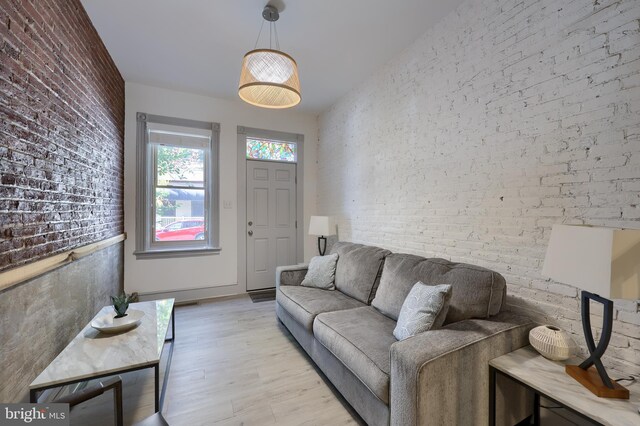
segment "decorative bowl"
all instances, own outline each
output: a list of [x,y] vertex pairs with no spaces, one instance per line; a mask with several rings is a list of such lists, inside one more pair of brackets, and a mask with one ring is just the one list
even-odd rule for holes
[[553,325],[542,325],[532,329],[529,334],[529,339],[530,343],[540,354],[549,359],[558,361],[565,360],[573,356],[575,352],[576,346],[574,342],[568,333]]
[[142,316],[143,318],[145,312],[131,309],[127,311],[126,317],[116,318],[114,313],[109,313],[98,316],[92,320],[91,327],[105,333],[118,333],[137,327],[141,322]]

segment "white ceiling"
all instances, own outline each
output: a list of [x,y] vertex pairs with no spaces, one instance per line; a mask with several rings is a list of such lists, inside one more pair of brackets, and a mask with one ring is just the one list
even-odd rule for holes
[[[236,99],[242,56],[253,48],[262,22],[261,12],[267,0],[81,0],[84,6],[125,80],[223,98]],[[277,26],[281,50],[293,56],[298,63],[302,89],[302,102],[297,108],[307,112],[317,113],[327,108],[348,91],[401,51],[433,25],[457,7],[464,0],[326,0],[322,1],[300,0],[271,0],[271,4],[282,10]],[[268,41],[264,31],[269,29],[266,23],[259,47],[267,47]]]

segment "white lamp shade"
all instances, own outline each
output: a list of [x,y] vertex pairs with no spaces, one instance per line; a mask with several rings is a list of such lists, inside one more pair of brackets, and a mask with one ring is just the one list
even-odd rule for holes
[[331,217],[325,216],[311,216],[310,220],[309,231],[309,235],[326,236],[335,234],[335,226],[334,222]]
[[245,102],[262,107],[279,109],[292,107],[298,104],[301,99],[297,65],[292,57],[281,51],[269,49],[259,49],[248,52],[245,56],[243,61],[238,94]]
[[564,225],[554,225],[552,231],[543,266],[542,274],[559,282],[572,285],[606,298],[640,300],[640,230]]

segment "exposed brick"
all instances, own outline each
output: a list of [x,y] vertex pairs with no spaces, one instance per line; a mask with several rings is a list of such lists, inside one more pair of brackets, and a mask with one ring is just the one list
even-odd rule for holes
[[123,233],[124,82],[79,1],[42,0],[37,2],[0,2],[0,15],[4,24],[0,26],[0,114],[0,229],[11,229],[12,247],[9,252],[0,252],[0,271],[76,247]]
[[[322,114],[319,119],[317,204],[324,214],[337,215],[340,239],[379,245],[393,250],[474,263],[499,271],[508,280],[508,307],[543,323],[553,323],[569,331],[585,353],[578,289],[542,278],[541,269],[552,224],[560,223],[640,228],[640,7],[637,0],[595,1],[585,0],[533,1],[471,0],[422,36],[415,43]],[[605,363],[615,370],[640,373],[640,315],[634,302],[616,302],[615,337]],[[603,310],[593,307],[594,323],[599,323]]]

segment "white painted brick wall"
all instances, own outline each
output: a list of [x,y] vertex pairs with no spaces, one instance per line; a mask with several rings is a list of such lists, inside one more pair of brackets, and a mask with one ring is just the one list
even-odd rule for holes
[[[470,0],[321,116],[318,155],[318,205],[324,213],[338,215],[340,239],[379,245],[395,251],[442,257],[486,266],[502,273],[509,283],[509,307],[545,323],[554,323],[572,332],[577,343],[583,343],[577,288],[546,280],[540,273],[552,223],[587,224],[640,228],[640,1],[546,0]],[[605,363],[619,372],[640,374],[640,315],[637,301],[616,303],[614,334]]]

